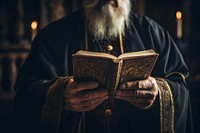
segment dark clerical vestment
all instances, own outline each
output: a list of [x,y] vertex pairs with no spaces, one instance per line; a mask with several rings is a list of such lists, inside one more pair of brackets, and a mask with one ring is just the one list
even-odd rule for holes
[[[130,27],[126,28],[125,35],[122,40],[123,42],[124,52],[138,51],[143,50],[152,49],[159,54],[159,57],[152,72],[151,76],[155,78],[159,88],[159,93],[155,102],[149,109],[142,110],[124,101],[116,100],[112,115],[106,118],[98,113],[98,106],[96,109],[86,112],[80,113],[68,110],[63,110],[63,93],[68,77],[73,75],[72,70],[72,55],[79,50],[85,49],[85,34],[88,34],[88,50],[93,51],[102,51],[88,32],[85,31],[85,19],[83,10],[80,10],[41,29],[32,44],[30,54],[29,56],[21,68],[16,83],[15,88],[17,92],[15,97],[16,123],[17,130],[26,133],[31,132],[36,133],[43,132],[54,133],[58,132],[65,133],[79,132],[92,133],[110,132],[113,133],[184,133],[191,133],[191,122],[189,92],[185,80],[188,75],[188,69],[178,48],[174,41],[167,31],[149,18],[144,16],[140,16],[133,13],[131,17],[131,23]],[[118,48],[118,43],[115,39],[114,49]]]

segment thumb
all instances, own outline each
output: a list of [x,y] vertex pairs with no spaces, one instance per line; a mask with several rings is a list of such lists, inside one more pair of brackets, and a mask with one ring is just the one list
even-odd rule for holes
[[66,84],[66,88],[64,89],[69,89],[71,84],[75,81],[73,80],[75,79],[72,78],[68,79],[68,80]]

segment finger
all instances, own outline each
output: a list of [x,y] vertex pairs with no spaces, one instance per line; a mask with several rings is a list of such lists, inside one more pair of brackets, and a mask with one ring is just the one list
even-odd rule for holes
[[74,79],[73,78],[70,78],[67,83],[66,87],[69,87],[71,83],[72,84],[74,81]]
[[90,81],[92,82],[75,82],[71,85],[70,89],[71,88],[72,93],[75,92],[80,91],[93,89],[98,87],[98,83],[94,81]]
[[68,92],[70,89],[70,87],[74,81],[74,79],[70,78],[67,82],[65,89],[65,92]]
[[148,78],[148,79],[136,81],[131,81],[123,83],[120,85],[120,89],[148,89],[154,87],[156,83],[155,79],[151,77]]
[[80,92],[78,99],[81,101],[83,101],[99,98],[104,96],[108,96],[108,90],[104,89],[98,89],[98,90],[87,92],[89,91],[85,92]]
[[68,98],[67,97],[70,91],[70,86],[74,81],[74,79],[70,78],[67,83],[64,91],[64,98]]
[[120,89],[134,89],[138,88],[138,81],[131,81],[129,82],[125,82],[121,84],[120,85]]
[[142,98],[146,98],[150,100],[155,100],[156,94],[156,92],[154,91],[140,90],[117,90],[116,92],[116,96],[119,97],[135,97]]
[[150,78],[144,80],[138,81],[138,88],[141,89],[146,89],[154,87],[155,83],[155,79],[153,78],[148,77]]
[[83,106],[87,106],[92,105],[97,103],[102,102],[107,99],[108,99],[108,96],[104,96],[99,98],[98,98],[85,101],[80,102],[81,105]]
[[100,98],[106,96],[108,96],[108,91],[104,89],[98,89],[100,90],[96,90],[92,92],[93,91],[87,92],[89,91],[85,92],[79,92],[78,94],[76,93],[77,94],[72,94],[64,99],[66,103],[67,102],[69,104],[75,104],[73,105],[78,104],[82,103],[81,102],[90,100]]

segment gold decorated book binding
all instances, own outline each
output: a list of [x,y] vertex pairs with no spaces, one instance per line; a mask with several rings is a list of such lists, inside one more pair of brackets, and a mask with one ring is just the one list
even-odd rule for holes
[[149,77],[156,61],[158,56],[159,55],[152,50],[147,50],[135,52],[124,53],[117,57],[113,55],[106,53],[98,52],[94,52],[82,50],[81,50],[74,54],[73,55],[73,75],[76,81],[96,81],[99,83],[99,87],[108,89],[109,93],[108,104],[108,106],[112,106],[114,102],[114,98],[115,92],[118,87],[119,84],[127,81],[131,81],[145,79]]

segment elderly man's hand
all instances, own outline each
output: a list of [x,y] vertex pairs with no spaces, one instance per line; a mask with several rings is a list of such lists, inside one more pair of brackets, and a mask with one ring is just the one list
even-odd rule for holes
[[67,84],[65,89],[64,98],[64,109],[66,109],[79,112],[88,111],[89,111],[95,108],[101,104],[102,102],[108,98],[108,91],[105,89],[95,89],[98,87],[98,83],[96,82],[74,82],[74,80],[72,79],[70,79]]
[[141,109],[146,109],[150,107],[154,102],[158,94],[158,87],[156,81],[153,77],[149,77],[148,79],[137,81],[127,82],[123,83],[120,85],[120,89],[116,91],[116,98],[119,99],[124,100],[136,106]]

